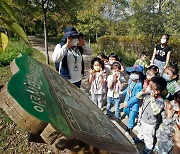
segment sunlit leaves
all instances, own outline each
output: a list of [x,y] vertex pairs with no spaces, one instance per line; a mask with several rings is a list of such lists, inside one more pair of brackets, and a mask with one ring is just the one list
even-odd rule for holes
[[0,5],[2,9],[4,9],[5,12],[14,20],[18,23],[19,23],[19,22],[16,16],[15,15],[14,10],[6,3],[2,0],[0,0]]
[[0,52],[4,52],[7,46],[9,41],[7,35],[1,32],[0,33]]
[[10,30],[16,34],[24,40],[25,42],[29,43],[29,42],[28,38],[26,34],[20,25],[18,24],[14,21],[5,19],[6,18],[1,17],[1,18]]
[[29,43],[29,42],[28,38],[26,34],[20,25],[19,25],[17,17],[16,17],[14,12],[12,8],[6,3],[4,2],[6,1],[0,0],[0,7],[2,11],[3,9],[4,13],[5,13],[10,16],[9,17],[8,19],[4,17],[0,16],[0,19],[5,23],[8,28],[18,36],[24,40],[25,42]]

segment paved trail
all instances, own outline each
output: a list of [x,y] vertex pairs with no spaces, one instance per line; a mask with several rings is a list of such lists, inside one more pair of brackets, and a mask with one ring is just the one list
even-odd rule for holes
[[[87,80],[88,71],[90,67],[90,63],[93,57],[94,56],[82,56],[84,57],[85,67],[85,76],[83,76],[82,83],[82,90],[85,91],[86,94],[89,95],[89,92],[90,86]],[[34,48],[45,54],[44,44],[44,40],[42,39],[40,39],[34,36],[29,36],[30,41],[33,47]],[[122,113],[122,118],[123,118],[121,122],[119,124],[115,123],[117,127],[121,130],[122,133],[124,133],[126,128],[127,119],[124,118],[123,113],[124,112],[120,112]],[[51,56],[54,50],[55,46],[55,45],[48,43],[49,49],[49,53],[50,61],[51,59],[52,61]],[[135,136],[137,132],[135,131],[134,130],[131,134],[131,137],[130,135],[126,137],[131,141],[133,139],[131,138]],[[136,145],[136,146],[139,151],[143,151],[142,150],[144,146],[143,144],[140,144]]]

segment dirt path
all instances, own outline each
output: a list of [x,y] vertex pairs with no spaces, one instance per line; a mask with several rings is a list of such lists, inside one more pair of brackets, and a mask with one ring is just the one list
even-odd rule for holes
[[[34,36],[30,36],[28,37],[30,41],[30,42],[33,47],[34,48],[41,52],[45,55],[46,55],[45,50],[44,44],[44,40],[40,38],[38,38]],[[54,45],[50,43],[48,43],[49,56],[51,61],[52,61],[52,57],[51,59],[52,55],[53,51],[54,51],[55,45]]]

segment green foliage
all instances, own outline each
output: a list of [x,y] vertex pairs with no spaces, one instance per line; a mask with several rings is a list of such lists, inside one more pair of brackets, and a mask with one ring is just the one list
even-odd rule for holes
[[137,54],[133,51],[127,50],[121,51],[123,50],[120,50],[116,53],[121,57],[123,64],[124,62],[126,66],[133,66],[133,65],[137,59],[138,58]]
[[143,34],[143,35],[151,37],[151,41],[153,41],[155,37],[159,36],[157,35],[163,35],[161,34],[165,31],[164,26],[165,13],[164,15],[159,7],[160,7],[157,2],[153,1],[154,0],[144,1],[140,0],[136,0],[131,2],[130,1],[132,11],[135,12],[131,17],[131,22],[132,28],[131,33],[136,35],[139,34]]
[[17,18],[14,13],[13,9],[5,2],[2,0],[0,0],[0,9],[3,10],[5,14],[9,15],[10,19],[5,18],[1,16],[0,17],[0,18],[6,25],[11,31],[21,38],[26,42],[29,43],[29,42],[28,38],[26,34],[22,28],[19,24]]
[[56,44],[60,43],[64,35],[65,34],[61,33],[56,36],[58,37],[50,37],[48,40],[48,42],[50,42],[54,44]]
[[20,25],[15,22],[11,20],[8,20],[2,17],[1,18],[10,30],[16,34],[17,34],[17,36],[21,37],[25,42],[29,43],[29,42],[28,38],[26,34]]
[[180,61],[179,59],[180,57],[180,39],[176,37],[170,37],[170,42],[169,43],[172,47],[172,53],[171,58],[176,60],[179,61]]
[[97,44],[98,44],[100,51],[104,51],[108,54],[111,54],[109,53],[114,52],[120,48],[120,45],[119,38],[120,37],[116,36],[105,35],[105,36],[98,38]]
[[[98,45],[93,45],[93,48],[97,51],[104,51],[108,54],[111,52],[119,52],[128,53],[135,52],[135,55],[139,56],[142,51],[149,50],[149,55],[151,58],[154,45],[160,42],[160,38],[163,33],[168,33],[173,35],[173,37],[180,38],[180,0],[163,1],[145,0],[135,0],[131,1],[123,0],[115,0],[111,1],[107,0],[75,0],[67,0],[63,1],[53,0],[48,3],[47,22],[47,26],[49,30],[48,34],[50,42],[59,43],[62,38],[57,35],[62,33],[64,28],[68,26],[73,26],[77,28],[77,30],[85,34],[85,38],[91,40],[91,42],[95,42],[99,36]],[[37,5],[37,0],[17,0],[15,1],[3,0],[9,3],[16,13],[25,27],[28,34],[34,35],[38,34],[42,36],[43,32],[43,12],[41,6]],[[172,43],[173,57],[179,57],[179,46],[176,39],[172,39],[171,45]],[[128,55],[133,58],[135,56]],[[43,1],[38,0],[39,3]],[[0,28],[4,28],[2,25]]]
[[6,49],[4,53],[0,53],[0,66],[6,66],[10,64],[14,59],[15,58],[20,54],[18,53],[24,53],[30,55],[32,55],[33,49],[29,46],[23,43],[24,42],[11,41],[9,46]]
[[85,4],[84,8],[78,12],[77,17],[77,18],[79,21],[79,23],[77,25],[77,29],[82,32],[87,36],[92,37],[90,36],[100,35],[100,36],[105,33],[104,31],[106,26],[105,19],[103,16],[103,8],[106,1],[107,0],[98,0],[93,2],[89,1],[86,1]]
[[[126,63],[126,65],[133,65],[133,64],[138,57],[140,57],[141,53],[143,52],[147,52],[148,55],[149,53],[149,60],[152,56],[152,53],[154,46],[152,46],[150,42],[150,38],[146,37],[142,35],[132,36],[131,35],[117,36],[105,35],[107,36],[100,37],[97,42],[97,45],[93,45],[93,48],[96,53],[100,52],[104,52],[107,55],[111,53],[111,52],[115,52],[116,53],[122,57],[122,61]],[[175,59],[175,60],[179,61],[178,59],[180,56],[180,40],[179,38],[171,37],[170,40],[169,44],[170,46],[171,44],[173,53],[172,51],[171,59]],[[156,44],[161,42],[157,39],[156,41],[155,39]]]
[[5,50],[7,46],[9,41],[7,35],[3,34],[5,33],[0,32],[0,52],[4,52],[4,50]]
[[128,20],[131,24],[130,31],[130,33],[136,35],[141,34],[150,37],[152,44],[154,44],[156,37],[160,36],[164,33],[168,33],[173,35],[180,36],[179,34],[180,30],[180,21],[179,23],[180,15],[179,17],[180,9],[180,1],[178,0],[170,0],[172,1],[164,0],[155,1],[153,0],[134,0],[129,2],[130,3],[130,7],[132,14]]
[[[130,66],[133,65],[137,57],[137,54],[134,52],[132,44],[133,43],[132,40],[131,36],[115,36],[105,35],[107,36],[100,37],[97,42],[97,46],[93,46],[93,49],[95,49],[95,52],[103,52],[107,55],[108,55],[113,52],[118,54],[121,58],[122,60],[125,64]],[[139,39],[136,43],[138,44],[139,43]]]
[[147,37],[140,35],[135,36],[129,35],[118,36],[106,35],[107,36],[100,37],[97,42],[98,45],[101,51],[105,50],[109,52],[110,54],[112,51],[116,51],[119,48],[123,49],[121,50],[123,51],[125,50],[134,51],[138,53],[143,52],[141,51],[145,51],[151,46],[150,41],[151,40],[147,38],[149,37]]
[[16,16],[15,17],[15,12],[14,11],[7,3],[2,0],[0,0],[0,8],[4,10],[9,16],[11,16],[12,19],[16,21],[16,23],[20,23],[19,22]]

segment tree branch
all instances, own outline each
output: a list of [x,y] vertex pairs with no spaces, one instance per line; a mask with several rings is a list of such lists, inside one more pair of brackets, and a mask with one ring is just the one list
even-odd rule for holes
[[42,4],[37,0],[35,0],[36,3],[41,6]]

